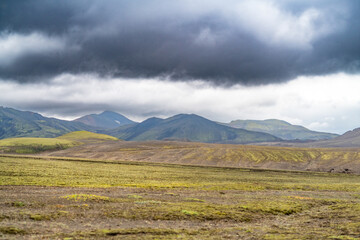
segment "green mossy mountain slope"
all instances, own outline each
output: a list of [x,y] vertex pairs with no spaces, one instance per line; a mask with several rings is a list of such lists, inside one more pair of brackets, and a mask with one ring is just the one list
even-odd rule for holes
[[133,141],[160,140],[174,140],[198,142],[211,143],[226,143],[241,144],[259,142],[263,142],[280,141],[281,139],[266,133],[257,132],[233,128],[219,124],[199,116],[192,114],[180,114],[166,119],[152,118],[148,119],[143,122],[136,125],[131,125],[125,126],[109,131],[104,131],[104,133],[126,140]]
[[107,141],[117,141],[120,139],[107,135],[103,134],[99,134],[85,131],[75,131],[61,136],[56,138],[32,138],[28,137],[14,138],[0,139],[0,152],[7,153],[38,153],[46,151],[52,151],[61,150],[84,144],[93,143],[101,143]]
[[57,137],[57,139],[61,139],[75,141],[81,141],[79,142],[86,141],[101,141],[99,142],[106,141],[115,141],[119,140],[118,138],[108,135],[104,134],[100,134],[86,131],[74,131],[76,132],[71,132],[63,135],[59,137]]
[[61,120],[54,118],[50,118],[44,117],[37,113],[26,111],[21,111],[14,109],[10,108],[0,107],[0,139],[8,138],[13,137],[39,137],[50,138],[60,136],[66,133],[82,130],[93,131],[97,129],[82,123],[69,121]]
[[251,131],[255,131],[267,133],[286,140],[317,140],[332,139],[340,135],[329,133],[312,131],[302,126],[297,125],[293,125],[287,122],[282,120],[272,119],[266,120],[235,120],[226,125],[231,127],[245,129]]
[[92,114],[84,116],[73,121],[76,122],[80,122],[90,126],[96,127],[104,129],[111,129],[130,124],[132,124],[137,123],[118,113],[113,112],[109,111],[104,111],[103,113],[99,114]]

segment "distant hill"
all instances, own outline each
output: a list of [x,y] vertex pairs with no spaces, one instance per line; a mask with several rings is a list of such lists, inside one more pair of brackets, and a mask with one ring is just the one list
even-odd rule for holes
[[83,144],[79,142],[66,139],[48,138],[31,138],[25,137],[23,138],[9,138],[0,140],[0,153],[18,153],[25,154],[38,153],[46,151],[54,151],[61,150],[72,147],[77,146]]
[[0,153],[4,152],[7,153],[38,153],[46,151],[54,151],[61,150],[84,144],[93,143],[101,143],[107,141],[120,141],[115,137],[103,134],[99,134],[85,131],[74,131],[76,132],[71,132],[56,138],[31,138],[27,137],[13,138],[8,138],[0,140]]
[[234,143],[234,144],[259,142],[280,141],[281,139],[266,133],[257,132],[234,128],[222,125],[199,116],[192,114],[180,114],[166,119],[152,118],[146,120],[141,123],[134,125],[130,125],[117,128],[110,131],[103,131],[103,132],[121,139],[133,141],[158,140],[174,140],[198,142],[211,143]]
[[329,133],[312,131],[302,126],[297,125],[293,125],[287,122],[282,120],[272,119],[266,120],[237,120],[233,121],[225,125],[237,128],[245,129],[251,131],[255,131],[267,133],[286,140],[317,140],[332,139],[340,135]]
[[74,120],[74,122],[80,122],[87,125],[104,129],[111,129],[130,124],[134,124],[135,122],[118,113],[113,112],[109,111],[104,111],[103,113],[99,114],[92,114],[84,116]]
[[62,135],[69,132],[81,130],[94,131],[97,129],[79,122],[61,120],[54,118],[50,118],[44,117],[37,113],[26,111],[20,111],[12,108],[0,107],[0,139],[12,137],[55,137]]
[[299,144],[299,146],[304,147],[308,147],[329,148],[338,147],[345,148],[349,148],[353,147],[360,148],[360,128],[356,128],[356,129],[347,132],[342,135],[330,140],[319,141],[303,144]]
[[104,134],[100,134],[86,131],[74,131],[76,132],[71,132],[61,136],[57,137],[57,139],[61,139],[74,141],[90,143],[88,142],[96,142],[111,141],[115,141],[120,140],[115,137],[108,135]]

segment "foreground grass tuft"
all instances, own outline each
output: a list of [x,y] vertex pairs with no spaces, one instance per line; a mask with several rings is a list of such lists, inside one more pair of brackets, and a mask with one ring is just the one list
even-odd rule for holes
[[10,227],[12,226],[5,227],[1,227],[0,225],[0,233],[7,234],[15,235],[18,234],[25,234],[26,232],[25,230],[17,228],[18,227]]

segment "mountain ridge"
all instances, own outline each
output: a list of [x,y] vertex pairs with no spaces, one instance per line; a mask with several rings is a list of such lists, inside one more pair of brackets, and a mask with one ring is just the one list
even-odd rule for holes
[[[278,136],[262,132],[265,130],[257,131],[232,127],[225,124],[215,122],[195,114],[180,114],[164,119],[153,117],[146,120],[140,123],[135,123],[129,119],[130,123],[116,128],[106,129],[92,126],[76,121],[69,121],[45,117],[38,113],[29,111],[22,111],[11,108],[4,107],[0,107],[0,139],[14,137],[56,137],[70,132],[79,131],[87,131],[108,134],[124,140],[133,141],[160,140],[185,141],[211,143],[240,144],[264,144],[281,146],[324,147],[353,147],[360,146],[360,139],[355,138],[359,135],[359,129],[355,129],[333,139],[317,141],[312,140],[308,141],[296,140],[283,140]],[[305,130],[311,133],[319,134],[319,132],[309,130],[304,127],[290,124],[283,120],[271,119],[262,121],[256,120],[242,120],[249,122],[259,122],[278,123],[277,129],[285,129],[283,134],[288,134],[285,130],[290,126],[296,129]],[[120,114],[109,111],[105,111],[100,114],[93,114],[104,116],[113,121],[115,117],[121,116],[128,119]],[[232,121],[232,123],[239,123],[239,121]],[[273,127],[270,123],[270,128]]]
[[304,147],[333,148],[359,148],[360,146],[360,128],[355,128],[355,129],[348,131],[341,135],[337,137],[332,139],[307,143],[299,144],[299,146]]
[[275,119],[268,119],[264,120],[234,120],[229,123],[225,124],[225,125],[237,128],[240,128],[252,131],[256,131],[268,133],[272,135],[276,136],[285,140],[317,140],[332,139],[340,135],[337,134],[322,132],[313,131],[299,125],[294,125],[287,122],[283,120]]
[[180,114],[164,119],[154,118],[150,118],[138,124],[116,128],[110,131],[104,131],[103,133],[111,135],[125,140],[132,141],[161,140],[172,140],[189,141],[211,143],[233,143],[237,144],[242,143],[244,144],[253,142],[270,141],[281,141],[281,139],[266,133],[257,132],[234,128],[222,125],[215,122],[194,114]]
[[130,124],[132,124],[137,123],[129,119],[123,115],[115,112],[107,110],[99,114],[91,114],[83,116],[72,121],[76,122],[80,122],[87,125],[94,127],[105,129],[111,129]]
[[41,115],[41,114],[29,111],[22,111],[11,108],[4,107],[0,107],[0,139],[12,137],[56,137],[62,135],[66,133],[80,130],[93,131],[97,130],[97,129],[87,125],[70,121],[62,120],[54,118],[48,118]]

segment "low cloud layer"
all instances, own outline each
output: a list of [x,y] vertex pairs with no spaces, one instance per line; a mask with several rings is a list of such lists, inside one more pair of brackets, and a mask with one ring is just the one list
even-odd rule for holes
[[360,96],[357,91],[360,87],[360,76],[341,73],[319,77],[301,77],[286,83],[265,85],[254,87],[246,87],[239,85],[235,85],[231,88],[214,86],[202,81],[186,82],[173,82],[156,79],[128,79],[120,78],[104,80],[97,75],[76,75],[66,74],[58,76],[50,80],[51,88],[48,83],[32,83],[24,84],[13,82],[0,81],[0,88],[2,92],[0,96],[0,103],[10,107],[25,110],[37,111],[47,116],[52,116],[69,119],[73,119],[89,113],[97,113],[107,110],[117,111],[135,120],[140,121],[152,116],[167,117],[180,113],[195,113],[216,121],[229,122],[236,119],[263,119],[276,118],[286,120],[294,124],[300,124],[315,130],[341,133],[359,127],[360,117]]
[[0,2],[0,77],[9,81],[28,82],[46,81],[64,73],[76,74],[91,73],[107,77],[137,79],[158,78],[190,81],[197,79],[216,84],[246,84],[251,85],[268,84],[287,81],[303,75],[326,75],[337,72],[356,73],[360,70],[360,43],[359,39],[360,11],[360,2],[356,0],[337,1],[333,0],[303,1],[283,0],[277,1],[267,0],[229,0],[221,1],[209,0],[189,1],[144,0],[128,1],[116,0],[98,1],[92,0],[64,1],[32,0],[26,1],[10,0]]

